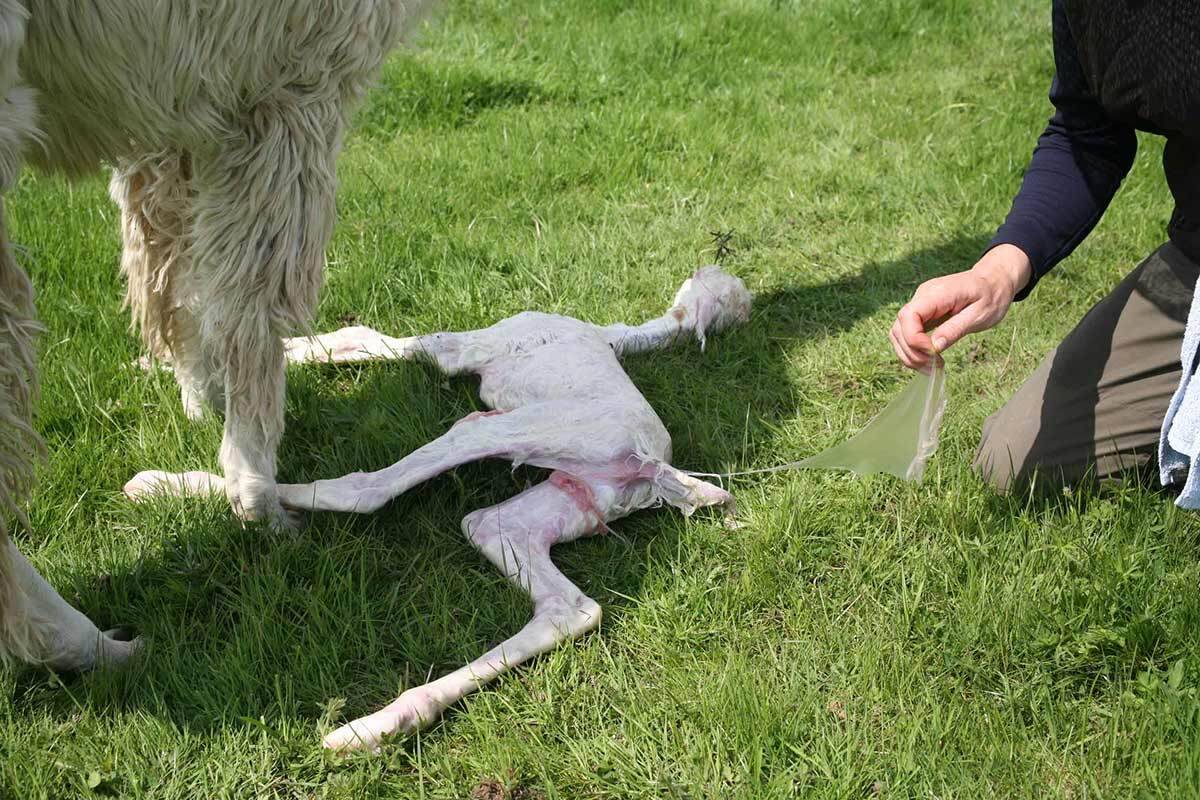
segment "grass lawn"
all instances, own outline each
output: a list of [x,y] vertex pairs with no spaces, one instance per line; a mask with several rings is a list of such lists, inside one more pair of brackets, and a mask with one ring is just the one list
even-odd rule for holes
[[[12,233],[40,290],[45,379],[39,424],[52,449],[20,545],[56,586],[103,626],[132,623],[148,637],[147,655],[127,674],[61,678],[34,670],[0,674],[0,793],[3,797],[306,798],[466,798],[502,783],[512,798],[1190,797],[1200,791],[1200,524],[1150,487],[1130,486],[1044,497],[996,498],[968,470],[980,427],[1084,311],[1162,239],[1170,208],[1156,140],[1146,138],[1131,176],[1096,234],[997,329],[953,349],[944,442],[922,485],[817,472],[735,479],[745,527],[729,533],[712,513],[686,521],[669,509],[636,514],[607,535],[560,548],[557,562],[607,610],[602,628],[471,697],[432,729],[373,758],[331,759],[319,749],[320,734],[479,654],[527,620],[529,605],[459,535],[458,519],[540,477],[496,462],[466,467],[416,490],[373,517],[317,515],[298,537],[239,527],[221,501],[127,505],[119,489],[139,469],[215,469],[220,422],[187,423],[170,376],[131,370],[138,346],[121,309],[116,217],[100,177],[74,185],[29,174],[10,198]],[[335,328],[350,316],[394,335],[481,326],[528,307],[605,322],[659,315],[688,271],[715,258],[713,232],[734,232],[723,262],[758,294],[751,323],[696,346],[629,360],[629,371],[674,435],[677,465],[708,471],[767,466],[810,454],[855,432],[906,380],[885,339],[894,312],[924,278],[968,267],[1003,216],[1049,109],[1050,3],[1014,0],[455,0],[406,51],[393,56],[340,161],[339,219],[317,328]],[[471,381],[444,381],[419,364],[292,370],[281,478],[304,481],[388,464],[478,406]]]

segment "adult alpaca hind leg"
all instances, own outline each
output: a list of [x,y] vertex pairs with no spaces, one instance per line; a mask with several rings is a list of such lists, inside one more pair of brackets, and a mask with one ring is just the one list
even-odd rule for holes
[[[99,632],[87,618],[64,601],[22,556],[8,536],[8,522],[13,519],[24,520],[22,508],[32,484],[35,462],[43,447],[32,426],[32,414],[37,392],[34,339],[39,327],[35,319],[32,284],[17,263],[4,231],[3,207],[0,203],[0,659],[42,663],[61,669],[89,668],[99,661],[118,662],[130,657],[136,645],[115,640]],[[9,0],[0,0],[0,139],[0,193],[8,190],[16,180],[25,143],[34,138],[36,111],[32,92],[20,84],[16,60],[24,43],[27,12],[23,4]]]
[[[116,664],[129,658],[136,649],[136,643],[121,641],[99,631],[87,618],[64,601],[35,570],[9,539],[7,526],[9,519],[23,519],[22,505],[32,483],[34,464],[42,446],[30,422],[37,386],[33,340],[38,327],[34,317],[32,286],[16,262],[3,231],[3,213],[0,205],[0,659],[44,664],[63,670],[86,669],[100,663]],[[0,111],[0,130],[4,126]]]
[[304,104],[286,96],[278,101],[264,100],[247,114],[247,123],[239,137],[216,152],[193,157],[195,189],[192,246],[196,284],[195,299],[203,357],[216,368],[225,393],[225,425],[220,457],[227,495],[235,511],[244,519],[287,524],[289,519],[279,503],[275,486],[275,454],[284,429],[285,357],[283,335],[308,325],[321,280],[324,252],[334,221],[335,163],[343,124],[340,101],[319,102],[307,97]]
[[204,357],[194,308],[195,277],[192,273],[189,235],[192,200],[190,156],[171,152],[152,155],[136,161],[121,160],[113,171],[109,192],[121,212],[122,255],[121,268],[127,282],[126,303],[149,354],[155,359],[172,364],[186,415],[194,421],[202,415],[205,400],[220,411],[223,401],[223,389]]

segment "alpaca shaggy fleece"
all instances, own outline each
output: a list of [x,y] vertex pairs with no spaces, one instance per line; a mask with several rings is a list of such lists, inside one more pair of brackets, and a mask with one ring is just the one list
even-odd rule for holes
[[[390,48],[425,3],[396,0],[130,0],[100,3],[0,0],[0,178],[0,188],[11,186],[23,160],[74,176],[113,164],[111,193],[121,211],[122,261],[134,323],[151,355],[174,363],[186,412],[195,418],[206,399],[226,412],[220,459],[231,505],[242,518],[287,523],[275,490],[275,453],[282,435],[285,360],[281,336],[307,327],[321,282],[324,252],[334,221],[335,163],[347,121]],[[30,424],[36,384],[32,342],[36,325],[29,282],[5,245],[0,260],[0,517],[18,517],[29,488],[38,441]],[[12,547],[0,521],[0,650],[23,659],[84,668],[113,648],[98,631],[53,593]],[[51,653],[37,643],[36,627],[56,642]],[[26,598],[50,617],[35,625]]]
[[15,577],[15,566],[8,539],[7,521],[14,518],[25,520],[21,503],[31,486],[36,457],[41,453],[41,443],[31,426],[31,414],[37,388],[34,354],[34,339],[37,329],[34,313],[32,287],[26,275],[15,263],[8,243],[0,230],[0,658],[14,657],[27,661],[33,661],[42,648],[38,640],[38,627],[24,610],[23,591]]

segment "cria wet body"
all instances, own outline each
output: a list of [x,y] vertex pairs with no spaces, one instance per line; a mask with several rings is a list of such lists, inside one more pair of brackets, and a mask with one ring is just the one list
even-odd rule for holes
[[[350,327],[329,334],[288,340],[287,353],[292,363],[341,363],[391,359],[432,361],[444,374],[479,374],[481,398],[493,411],[470,414],[443,435],[385,469],[306,484],[279,485],[279,498],[293,509],[370,513],[420,483],[461,464],[491,457],[553,470],[549,479],[502,503],[467,515],[461,525],[469,541],[534,601],[534,618],[517,634],[463,668],[405,693],[382,710],[347,724],[326,737],[325,746],[335,749],[376,749],[385,735],[412,732],[434,721],[451,704],[513,666],[597,627],[602,609],[554,567],[549,554],[552,546],[604,530],[607,523],[664,501],[688,514],[702,506],[723,505],[732,513],[733,499],[725,490],[672,468],[670,436],[663,423],[623,370],[618,359],[623,355],[665,347],[681,336],[694,335],[703,346],[705,333],[747,320],[751,301],[743,282],[712,265],[696,272],[681,288],[666,315],[639,326],[598,326],[561,316],[528,311],[481,330],[394,339],[365,327]],[[196,494],[224,492],[222,477],[200,472],[176,474],[141,472],[124,489],[133,500],[155,493]]]

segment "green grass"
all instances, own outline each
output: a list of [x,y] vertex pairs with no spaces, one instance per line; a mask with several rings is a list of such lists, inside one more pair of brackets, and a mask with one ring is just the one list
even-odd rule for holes
[[[967,468],[981,426],[1083,312],[1162,238],[1170,207],[1155,141],[1145,140],[1134,172],[1095,236],[1000,327],[949,354],[951,399],[942,446],[923,485],[815,472],[735,480],[746,527],[727,533],[710,514],[686,522],[669,509],[639,513],[609,535],[560,548],[558,563],[607,609],[602,629],[477,693],[433,729],[374,758],[328,759],[317,747],[322,731],[478,654],[525,622],[529,606],[459,536],[464,513],[501,500],[538,475],[493,463],[467,467],[417,490],[370,519],[320,515],[297,537],[239,528],[221,502],[126,505],[119,487],[140,468],[215,468],[220,422],[186,423],[169,375],[140,375],[126,365],[139,351],[121,308],[115,216],[100,178],[74,185],[29,175],[10,198],[12,232],[40,289],[45,377],[39,422],[52,450],[20,545],[59,588],[101,624],[134,624],[149,638],[147,656],[128,674],[57,678],[36,670],[0,675],[0,795],[23,798],[105,796],[172,798],[466,798],[481,781],[497,780],[529,798],[1189,797],[1200,791],[1200,525],[1148,486],[1051,497],[993,497]],[[1048,4],[1025,0],[638,0],[456,0],[411,49],[393,57],[341,160],[340,216],[317,327],[334,328],[348,314],[394,335],[480,326],[527,307],[609,322],[658,315],[689,270],[714,258],[711,231],[736,231],[725,263],[759,295],[751,323],[709,343],[630,360],[629,370],[674,435],[678,465],[707,471],[771,465],[813,453],[855,431],[906,380],[885,339],[893,314],[922,279],[968,266],[1003,216],[1049,107],[1045,95],[1052,69]],[[292,372],[281,476],[300,481],[386,465],[478,405],[469,381],[445,382],[417,364]]]

